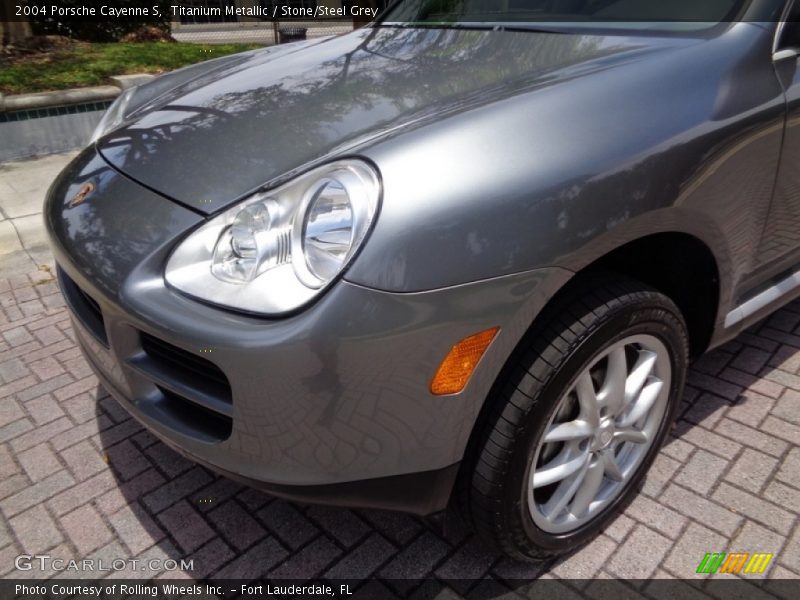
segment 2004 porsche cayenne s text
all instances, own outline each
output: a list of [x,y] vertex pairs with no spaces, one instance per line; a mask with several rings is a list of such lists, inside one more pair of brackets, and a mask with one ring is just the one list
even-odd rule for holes
[[82,348],[107,390],[154,434],[192,460],[289,500],[431,513],[451,506],[488,540],[516,559],[535,559],[570,551],[601,531],[636,492],[679,411],[689,358],[723,343],[800,293],[800,74],[798,66],[800,4],[779,0],[641,3],[628,0],[496,3],[516,9],[487,9],[490,3],[402,0],[371,25],[340,37],[301,41],[210,61],[170,73],[122,94],[105,115],[92,142],[62,173],[48,192],[45,215],[63,289]]

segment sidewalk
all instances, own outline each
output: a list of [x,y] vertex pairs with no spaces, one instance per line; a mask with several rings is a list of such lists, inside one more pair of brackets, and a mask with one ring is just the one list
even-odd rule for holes
[[53,155],[34,160],[0,163],[0,277],[4,278],[12,275],[32,273],[42,265],[52,264],[52,256],[48,248],[42,220],[42,206],[47,188],[57,175],[78,152]]
[[531,566],[514,563],[487,549],[480,541],[456,526],[443,534],[437,523],[396,513],[304,506],[279,500],[231,482],[177,455],[138,425],[99,384],[77,348],[66,310],[51,273],[36,269],[51,260],[44,243],[39,212],[46,187],[71,154],[0,166],[0,537],[0,577],[51,577],[54,570],[14,571],[14,559],[21,554],[45,554],[62,559],[193,560],[193,564],[176,572],[126,570],[110,576],[259,577],[294,579],[372,577],[370,597],[390,598],[411,592],[426,598],[419,577],[450,581],[457,591],[489,599],[519,588],[520,580],[542,577],[564,580],[563,597],[604,596],[591,578],[619,578],[617,598],[635,590],[647,594],[646,578],[709,578],[694,572],[706,552],[774,553],[767,578],[800,578],[800,300],[693,365],[679,422],[650,472],[640,496],[604,533],[572,557]]

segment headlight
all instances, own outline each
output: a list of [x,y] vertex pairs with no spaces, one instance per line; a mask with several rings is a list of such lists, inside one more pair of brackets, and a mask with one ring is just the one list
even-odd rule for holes
[[89,143],[92,144],[105,134],[119,127],[125,117],[127,108],[130,101],[135,92],[136,88],[129,88],[121,93],[111,105],[101,119],[96,128],[91,138]]
[[343,160],[316,169],[272,191],[259,193],[212,219],[191,234],[174,250],[167,263],[165,277],[168,283],[182,292],[208,302],[254,313],[276,315],[299,308],[316,296],[342,272],[363,242],[378,209],[380,186],[377,174],[372,167],[359,160]]

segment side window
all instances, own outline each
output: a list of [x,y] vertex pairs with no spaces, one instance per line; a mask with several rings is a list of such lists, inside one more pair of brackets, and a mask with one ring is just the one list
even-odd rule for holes
[[781,48],[800,48],[800,0],[795,0],[789,15],[788,19],[785,24],[780,44]]

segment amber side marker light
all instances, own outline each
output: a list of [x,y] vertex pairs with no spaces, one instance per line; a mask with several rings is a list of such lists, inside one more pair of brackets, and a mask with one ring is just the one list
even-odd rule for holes
[[450,395],[460,393],[465,387],[479,361],[499,331],[500,327],[494,327],[465,338],[453,346],[443,360],[430,384],[430,392],[435,395]]

